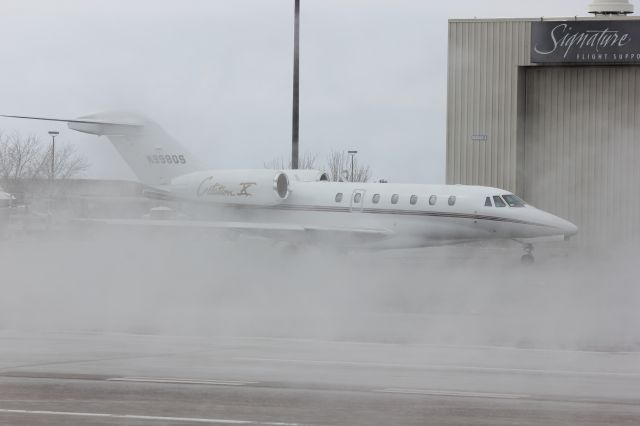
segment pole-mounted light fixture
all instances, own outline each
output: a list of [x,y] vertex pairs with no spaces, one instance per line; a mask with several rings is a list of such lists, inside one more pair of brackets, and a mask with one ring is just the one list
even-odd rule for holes
[[351,182],[355,181],[354,180],[354,156],[359,152],[356,150],[349,150],[348,153],[351,157]]
[[60,134],[59,133],[58,131],[51,131],[47,132],[52,136],[52,145],[51,166],[51,179],[53,182],[55,175],[54,177],[55,166],[54,168],[55,162],[55,137]]

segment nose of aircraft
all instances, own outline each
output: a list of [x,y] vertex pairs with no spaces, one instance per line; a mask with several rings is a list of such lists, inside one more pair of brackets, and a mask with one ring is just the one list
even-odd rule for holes
[[569,221],[545,211],[533,208],[531,209],[532,219],[539,223],[546,225],[550,235],[555,235],[562,234],[566,239],[578,233],[578,228],[576,225]]
[[577,234],[578,230],[577,226],[571,222],[560,218],[561,228],[563,231],[565,238],[567,238]]
[[552,227],[560,230],[563,235],[567,238],[577,234],[578,230],[577,226],[571,222],[562,218],[547,212],[542,213],[548,218],[547,223]]

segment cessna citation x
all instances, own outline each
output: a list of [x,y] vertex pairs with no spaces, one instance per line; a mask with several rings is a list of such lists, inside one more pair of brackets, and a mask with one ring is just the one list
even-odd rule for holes
[[[350,248],[412,248],[496,239],[512,239],[524,244],[523,263],[533,262],[531,239],[543,237],[569,237],[577,233],[575,224],[529,205],[513,194],[497,188],[475,186],[337,182],[330,182],[326,174],[313,170],[206,170],[199,161],[153,122],[137,115],[117,113],[102,113],[71,119],[13,116],[2,117],[35,119],[66,122],[71,130],[107,137],[143,184],[147,186],[146,194],[151,197],[206,204],[214,207],[216,221],[197,222],[201,226],[256,234],[293,243],[325,243]],[[194,226],[190,221],[178,221],[187,226]]]

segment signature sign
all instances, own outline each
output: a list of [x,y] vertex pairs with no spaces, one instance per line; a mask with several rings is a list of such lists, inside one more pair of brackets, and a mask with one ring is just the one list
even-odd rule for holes
[[256,182],[239,182],[239,191],[235,191],[220,183],[214,182],[214,178],[211,176],[204,179],[199,185],[197,189],[197,196],[200,197],[208,195],[215,195],[231,197],[242,196],[246,197],[253,196],[253,194],[248,192],[249,188],[257,184]]
[[599,62],[608,63],[640,63],[640,21],[610,21],[592,20],[590,21],[555,21],[533,22],[531,30],[531,63],[595,63]]

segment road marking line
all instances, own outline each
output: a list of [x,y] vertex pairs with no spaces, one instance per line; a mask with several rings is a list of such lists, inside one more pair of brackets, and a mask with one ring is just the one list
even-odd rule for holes
[[230,386],[241,386],[258,383],[259,382],[245,381],[225,380],[203,379],[175,378],[138,377],[114,377],[112,378],[106,378],[107,381],[135,382],[154,383],[184,384],[198,384],[207,385]]
[[343,361],[321,360],[288,359],[272,358],[245,357],[236,357],[235,360],[246,361],[271,362],[325,365],[338,365],[364,367],[398,368],[409,369],[418,369],[442,371],[469,371],[524,374],[535,374],[546,375],[551,374],[571,376],[602,376],[632,378],[636,378],[640,377],[640,373],[632,372],[594,371],[562,370],[550,370],[527,368],[488,367],[457,365],[435,364],[400,364],[364,361]]
[[511,394],[490,393],[478,392],[450,391],[440,390],[436,390],[401,388],[387,388],[385,389],[375,390],[375,392],[388,393],[415,394],[438,396],[470,397],[490,398],[507,399],[520,399],[530,397],[529,395]]
[[240,420],[207,418],[172,417],[156,416],[119,414],[99,413],[71,412],[66,412],[42,410],[29,410],[7,409],[0,409],[0,414],[28,414],[43,415],[62,416],[93,417],[119,419],[145,420],[182,422],[220,424],[236,424],[251,425],[274,426],[304,426],[299,423]]

